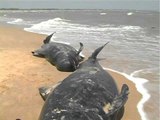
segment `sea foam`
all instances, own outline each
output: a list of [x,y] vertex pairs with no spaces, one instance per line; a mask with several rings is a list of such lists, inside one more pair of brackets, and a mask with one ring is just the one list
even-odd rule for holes
[[134,13],[131,12],[127,13],[128,16],[133,15],[133,14]]
[[51,42],[62,43],[63,44],[70,45],[70,43],[69,42],[59,41],[58,41],[51,39]]
[[135,84],[137,90],[141,95],[142,93],[142,98],[137,105],[138,113],[139,111],[142,120],[148,120],[145,112],[144,111],[143,107],[145,102],[149,100],[150,96],[150,95],[147,90],[147,89],[144,88],[144,84],[148,82],[148,80],[143,78],[135,77],[135,73],[136,74],[141,71],[143,70],[139,70],[134,72],[129,75],[125,73],[120,72],[109,68],[103,68],[106,70],[112,71],[122,75],[127,78],[127,79],[131,81]]
[[[85,32],[87,31],[94,32],[98,31],[99,32],[111,30],[126,31],[131,30],[129,31],[135,30],[133,31],[139,30],[142,28],[139,26],[128,26],[122,25],[118,26],[108,25],[110,24],[106,25],[94,26],[84,25],[86,24],[71,23],[72,21],[64,19],[58,18],[53,18],[55,19],[50,19],[46,21],[43,21],[37,24],[35,24],[29,28],[25,28],[24,30],[32,32],[37,32],[43,34],[51,34],[49,33],[56,31],[54,30],[59,31],[70,31],[83,32],[83,31]],[[82,31],[80,31],[81,29]]]
[[100,13],[100,15],[106,15],[108,13]]
[[[22,25],[28,26],[33,25],[31,21],[25,21],[24,19],[20,18],[11,18],[11,21],[6,22],[9,24]],[[10,19],[9,18],[9,20],[10,20]]]
[[23,22],[23,19],[19,18],[17,18],[12,21],[7,22],[7,23],[12,24],[19,24]]
[[[48,35],[54,32],[58,33],[56,35],[56,37],[59,33],[59,38],[61,33],[61,38],[64,34],[69,39],[77,39],[77,37],[82,39],[83,36],[83,40],[86,41],[94,39],[94,40],[104,38],[112,37],[110,38],[114,37],[110,35],[115,35],[118,37],[119,34],[124,34],[131,32],[138,32],[143,29],[139,26],[127,26],[123,25],[117,26],[107,24],[103,25],[93,26],[83,24],[73,23],[69,20],[58,18],[53,18],[55,19],[51,19],[44,21],[43,21],[37,24],[35,24],[28,28],[24,28],[24,30],[31,32],[43,34],[47,34]],[[99,38],[97,37],[98,35],[99,37]],[[130,34],[126,34],[128,35]]]

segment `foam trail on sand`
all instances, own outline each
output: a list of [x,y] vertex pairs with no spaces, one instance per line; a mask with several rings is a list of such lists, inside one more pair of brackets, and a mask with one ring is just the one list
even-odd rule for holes
[[[132,73],[129,75],[128,74],[113,70],[109,68],[103,68],[106,70],[112,71],[122,75],[128,79],[128,80],[132,81],[135,85],[139,93],[142,94],[142,98],[139,102],[137,106],[138,111],[140,114],[142,120],[148,120],[146,116],[146,114],[143,109],[143,106],[145,102],[149,100],[150,96],[150,95],[147,90],[148,89],[145,89],[143,85],[149,81],[147,79],[139,78],[134,76],[138,71],[136,71]],[[142,70],[138,70],[140,71]]]

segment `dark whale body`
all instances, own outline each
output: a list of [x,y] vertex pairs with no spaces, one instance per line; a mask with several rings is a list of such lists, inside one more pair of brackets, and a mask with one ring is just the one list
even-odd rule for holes
[[[128,98],[128,92],[129,90],[127,85],[125,83],[122,87],[120,94],[119,93],[116,84],[113,79],[101,66],[98,62],[96,58],[96,57],[103,48],[105,45],[95,50],[93,54],[86,61],[81,64],[77,70],[66,78],[53,90],[49,93],[44,94],[45,103],[43,107],[40,115],[39,120],[119,120],[122,118],[124,111],[124,105],[126,102]],[[108,104],[110,104],[110,106],[107,113],[103,108]],[[46,93],[41,88],[39,93],[43,92]]]
[[84,57],[79,55],[83,48],[83,44],[81,43],[80,42],[80,47],[78,51],[76,49],[69,45],[61,43],[54,42],[50,42],[51,37],[53,34],[49,35],[51,36],[45,37],[47,38],[43,41],[44,43],[41,47],[40,49],[36,50],[33,52],[32,52],[34,56],[45,58],[46,58],[47,62],[48,60],[52,65],[56,66],[56,68],[60,71],[71,72],[77,69],[77,68],[79,64],[84,58]]

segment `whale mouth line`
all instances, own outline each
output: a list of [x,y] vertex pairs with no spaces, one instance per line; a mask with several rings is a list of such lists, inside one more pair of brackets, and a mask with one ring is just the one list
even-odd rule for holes
[[33,55],[34,56],[42,58],[46,57],[45,56],[36,52],[32,51],[31,52]]

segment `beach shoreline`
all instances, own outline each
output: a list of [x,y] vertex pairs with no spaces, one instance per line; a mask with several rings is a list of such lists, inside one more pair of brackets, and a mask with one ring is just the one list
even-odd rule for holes
[[[57,71],[55,67],[51,65],[44,59],[39,58],[32,56],[31,51],[40,47],[42,43],[42,41],[46,36],[34,33],[26,32],[19,28],[8,26],[0,25],[0,35],[1,33],[0,39],[1,43],[0,44],[0,74],[1,72],[0,79],[0,118],[2,120],[20,119],[25,120],[34,120],[38,119],[39,114],[44,103],[38,92],[38,88],[45,85],[53,85],[62,80],[66,77],[71,73]],[[138,103],[142,97],[142,96],[137,90],[134,83],[130,81],[124,76],[114,71],[108,70],[108,71],[116,81],[119,89],[121,88],[122,84],[126,84],[129,86],[130,90],[129,98],[125,106],[125,112],[122,120],[140,120],[141,118],[137,108]]]

